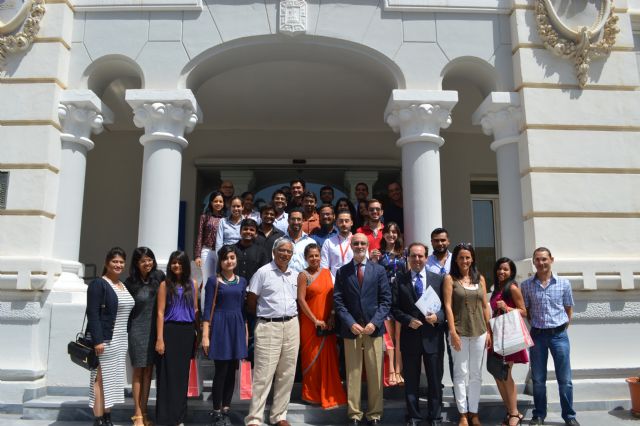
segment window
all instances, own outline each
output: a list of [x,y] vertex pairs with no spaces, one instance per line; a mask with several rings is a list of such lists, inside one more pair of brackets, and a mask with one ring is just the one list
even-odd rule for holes
[[8,188],[8,184],[9,172],[4,171],[0,171],[0,209],[6,209],[6,204]]
[[471,181],[471,188],[472,216],[473,238],[473,244],[476,251],[477,265],[479,271],[490,281],[494,264],[500,251],[499,242],[498,193],[498,186],[496,181]]

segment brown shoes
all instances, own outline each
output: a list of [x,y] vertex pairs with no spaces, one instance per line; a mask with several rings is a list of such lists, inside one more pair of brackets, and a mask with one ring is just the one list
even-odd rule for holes
[[291,426],[289,422],[286,420],[282,420],[280,421],[279,421],[274,425],[279,426]]

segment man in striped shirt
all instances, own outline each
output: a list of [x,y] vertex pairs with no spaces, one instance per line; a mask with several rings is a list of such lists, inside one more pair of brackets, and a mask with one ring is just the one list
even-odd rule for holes
[[570,281],[553,274],[551,268],[554,260],[549,249],[545,247],[538,247],[533,254],[533,262],[537,273],[523,282],[521,288],[531,327],[531,336],[535,345],[530,348],[530,358],[533,383],[534,405],[533,416],[529,423],[531,425],[543,425],[547,412],[546,386],[548,353],[551,352],[554,363],[555,373],[558,383],[562,414],[565,424],[569,426],[579,426],[573,406],[573,395],[570,360],[570,345],[567,331],[572,315],[574,303]]

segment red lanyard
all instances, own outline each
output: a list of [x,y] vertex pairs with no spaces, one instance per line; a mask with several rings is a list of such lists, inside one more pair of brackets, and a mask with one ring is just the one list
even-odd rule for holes
[[345,251],[343,248],[342,243],[340,240],[340,235],[337,235],[338,239],[342,262],[343,265],[345,262],[345,257],[348,251],[350,245],[351,237],[353,236],[349,236],[349,238],[344,240],[347,241],[347,246],[346,244],[347,249]]

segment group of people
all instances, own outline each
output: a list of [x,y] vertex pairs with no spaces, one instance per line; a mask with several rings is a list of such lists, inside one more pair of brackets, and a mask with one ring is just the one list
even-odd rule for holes
[[[546,380],[548,351],[554,359],[564,421],[571,426],[578,425],[572,405],[572,390],[567,329],[572,313],[573,300],[569,281],[552,273],[553,258],[549,249],[540,247],[532,255],[537,274],[517,285],[515,263],[507,258],[497,259],[489,285],[477,269],[475,249],[469,243],[458,244],[451,253],[448,231],[439,227],[431,233],[432,254],[422,241],[405,245],[402,238],[402,190],[396,182],[388,186],[390,203],[368,198],[367,184],[358,184],[356,194],[366,202],[356,208],[346,199],[331,205],[334,190],[324,186],[320,192],[323,203],[318,208],[316,198],[300,179],[290,182],[291,195],[281,190],[274,191],[272,202],[261,207],[259,213],[252,210],[253,193],[233,197],[233,186],[225,181],[211,196],[200,219],[193,260],[204,276],[201,284],[193,281],[188,256],[179,250],[170,255],[165,275],[159,271],[152,250],[142,247],[135,249],[127,280],[120,282],[126,259],[123,249],[115,248],[108,252],[102,277],[90,283],[87,295],[88,329],[100,359],[100,367],[91,374],[90,401],[97,425],[111,426],[109,410],[124,400],[122,379],[127,348],[133,368],[134,426],[148,426],[147,402],[154,364],[157,378],[156,424],[180,425],[186,417],[189,362],[198,348],[196,334],[201,331],[201,348],[215,364],[212,397],[214,426],[231,425],[229,414],[239,360],[253,358],[252,397],[245,425],[262,425],[267,397],[273,388],[269,423],[288,426],[287,413],[299,355],[303,400],[327,408],[347,404],[348,424],[380,424],[383,414],[383,386],[404,385],[407,425],[441,425],[445,347],[449,354],[449,364],[460,425],[481,425],[478,411],[484,363],[492,350],[491,318],[515,309],[530,322],[534,347],[503,358],[509,369],[506,379],[495,379],[506,409],[503,425],[522,424],[511,367],[515,363],[531,363],[535,409],[529,424],[542,425],[546,416]],[[422,365],[427,379],[427,410],[424,416],[418,404]],[[427,292],[437,295],[433,311],[422,312],[415,303]],[[361,408],[361,386],[364,372],[367,384],[367,407]]]

